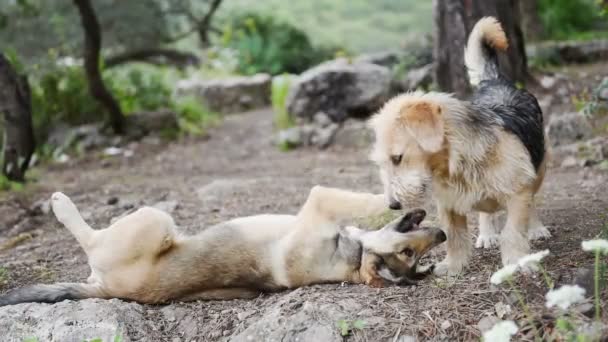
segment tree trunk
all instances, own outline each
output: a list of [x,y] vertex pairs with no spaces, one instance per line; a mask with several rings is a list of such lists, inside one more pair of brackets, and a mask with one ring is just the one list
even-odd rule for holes
[[463,0],[433,0],[433,13],[435,25],[434,50],[435,66],[434,79],[439,88],[443,91],[454,93],[461,98],[470,92],[470,88],[464,64],[464,47],[466,43],[467,31],[467,26],[465,13],[463,4]]
[[468,18],[468,33],[472,29],[476,22],[481,18],[485,16],[494,16],[500,21],[508,39],[509,43],[509,47],[506,53],[498,53],[500,69],[505,76],[515,82],[519,82],[523,84],[528,80],[529,76],[525,51],[524,36],[521,27],[520,20],[520,7],[519,0],[473,0],[469,2],[465,8]]
[[213,16],[221,4],[222,0],[212,0],[209,9],[201,21],[197,25],[197,30],[202,47],[208,47],[210,43],[209,34],[211,27],[211,20]]
[[119,105],[107,89],[102,79],[99,66],[100,66],[101,33],[99,24],[93,8],[89,0],[72,0],[78,9],[85,34],[84,67],[88,81],[89,90],[92,96],[106,108],[110,116],[110,123],[115,133],[120,134],[124,133],[125,127],[125,120]]
[[0,118],[4,116],[4,138],[2,155],[3,157],[2,173],[10,180],[21,182],[25,181],[25,174],[35,149],[35,140],[33,131],[30,88],[26,77],[17,74],[15,70],[2,53],[0,53]]
[[538,0],[524,0],[520,2],[520,11],[521,15],[522,27],[526,40],[531,41],[535,41],[541,39],[543,35],[543,26],[539,15],[538,8]]

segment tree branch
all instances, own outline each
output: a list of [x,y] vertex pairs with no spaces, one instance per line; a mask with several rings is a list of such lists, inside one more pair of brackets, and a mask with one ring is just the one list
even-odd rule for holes
[[142,49],[128,52],[110,57],[105,60],[105,65],[108,69],[125,63],[134,62],[144,62],[154,64],[171,64],[181,68],[188,65],[193,65],[197,66],[200,65],[200,59],[194,54],[177,50],[157,48],[152,48],[148,49]]
[[101,35],[100,27],[94,10],[89,0],[72,0],[78,9],[85,35],[84,66],[88,82],[89,90],[92,96],[108,110],[110,117],[110,123],[115,133],[119,134],[124,133],[125,125],[125,121],[124,116],[118,104],[106,87],[101,76],[99,67],[100,63]]

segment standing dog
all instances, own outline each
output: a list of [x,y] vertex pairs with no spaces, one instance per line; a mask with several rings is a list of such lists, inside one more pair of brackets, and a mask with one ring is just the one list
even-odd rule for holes
[[117,221],[107,229],[93,230],[82,218],[76,207],[68,197],[61,193],[52,194],[52,207],[57,219],[72,233],[87,255],[92,272],[86,283],[60,283],[49,285],[36,285],[10,291],[0,297],[0,306],[26,302],[56,302],[66,299],[101,298],[123,298],[145,303],[160,303],[176,300],[251,298],[264,291],[274,291],[318,283],[339,282],[365,283],[374,286],[382,286],[385,281],[393,283],[406,283],[424,276],[427,272],[416,272],[418,259],[434,246],[446,240],[446,235],[439,228],[419,228],[425,216],[424,210],[415,210],[377,231],[366,231],[351,227],[341,228],[338,223],[343,220],[380,214],[386,210],[384,196],[351,192],[330,188],[314,187],[305,203],[297,215],[262,215],[235,219],[212,227],[194,236],[181,236],[177,234],[173,219],[167,214],[154,208],[143,208]]
[[[370,124],[377,138],[370,158],[378,164],[391,208],[396,209],[423,195],[431,186],[440,216],[448,230],[447,257],[435,268],[436,274],[457,274],[467,264],[472,248],[467,226],[466,214],[473,210],[480,211],[480,234],[477,241],[477,247],[490,247],[499,239],[503,264],[510,264],[529,252],[528,238],[549,237],[549,233],[536,216],[534,205],[534,197],[543,180],[547,155],[541,110],[534,96],[524,90],[519,90],[499,72],[496,51],[507,49],[507,39],[499,21],[489,16],[478,21],[470,34],[465,52],[465,62],[472,85],[478,87],[470,101],[461,101],[448,94],[433,92],[428,93],[416,92],[403,94],[392,99],[371,119]],[[499,236],[490,214],[506,207],[507,223]]]

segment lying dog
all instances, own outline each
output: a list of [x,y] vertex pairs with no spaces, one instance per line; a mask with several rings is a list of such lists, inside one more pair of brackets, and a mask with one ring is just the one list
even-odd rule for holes
[[144,303],[160,303],[176,300],[251,298],[262,292],[283,290],[311,284],[337,282],[365,283],[374,286],[382,286],[386,280],[391,283],[409,283],[431,272],[416,272],[418,259],[430,249],[446,240],[446,235],[439,228],[421,228],[419,225],[426,215],[423,210],[415,210],[377,231],[367,231],[352,227],[341,228],[338,223],[343,220],[380,214],[386,210],[385,196],[350,192],[331,188],[314,187],[305,203],[297,215],[266,215],[238,218],[209,228],[194,236],[181,236],[176,232],[173,219],[167,214],[154,208],[143,208],[117,221],[107,229],[93,230],[83,219],[72,201],[62,193],[52,194],[52,208],[58,220],[72,233],[87,255],[92,272],[86,283],[60,283],[49,285],[36,285],[10,291],[0,297],[0,306],[26,302],[55,302],[67,299],[100,298],[122,298]]
[[376,138],[371,157],[379,166],[391,208],[396,209],[425,194],[431,186],[440,216],[448,231],[447,258],[434,269],[437,274],[457,274],[467,264],[472,248],[467,226],[466,214],[473,210],[480,211],[480,232],[477,247],[489,247],[498,240],[498,231],[494,228],[490,214],[506,207],[508,218],[499,238],[503,264],[510,264],[529,252],[528,238],[551,236],[535,214],[534,197],[544,178],[547,152],[543,128],[542,112],[534,96],[524,90],[519,90],[499,72],[495,50],[506,50],[507,39],[499,22],[494,18],[486,17],[477,22],[469,37],[465,53],[465,60],[471,84],[477,88],[470,101],[461,101],[448,94],[435,92],[426,93],[418,92],[403,94],[392,99],[369,121]]

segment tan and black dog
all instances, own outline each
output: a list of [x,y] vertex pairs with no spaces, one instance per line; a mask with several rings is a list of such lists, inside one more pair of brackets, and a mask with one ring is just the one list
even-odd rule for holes
[[[550,233],[537,217],[533,199],[544,179],[547,151],[541,110],[534,96],[525,90],[519,89],[501,74],[498,67],[496,50],[506,50],[508,42],[500,23],[492,17],[486,17],[477,22],[469,36],[464,57],[471,84],[477,88],[469,100],[460,100],[449,94],[436,92],[413,92],[400,95],[392,99],[371,119],[370,124],[377,138],[370,158],[378,164],[391,208],[396,209],[414,202],[431,189],[448,236],[446,259],[434,268],[437,274],[458,274],[467,263],[472,249],[472,243],[468,231],[466,214],[473,210],[480,212],[480,234],[477,241],[477,247],[488,247],[500,243],[503,264],[511,264],[530,251],[528,238],[550,237]],[[502,232],[496,228],[490,215],[502,209],[508,210],[506,224]]]
[[177,233],[173,219],[166,213],[153,208],[145,207],[119,220],[106,229],[94,230],[84,221],[76,207],[68,197],[61,193],[54,193],[51,200],[53,211],[60,222],[72,233],[87,255],[92,272],[86,283],[60,283],[48,285],[41,284],[12,290],[0,297],[0,306],[26,302],[56,302],[66,299],[101,298],[119,298],[133,300],[143,303],[160,303],[175,300],[250,298],[263,292],[294,288],[311,284],[337,282],[365,283],[374,286],[382,286],[385,281],[392,283],[407,283],[430,272],[417,272],[416,267],[419,258],[431,248],[446,240],[446,235],[439,228],[421,228],[419,225],[426,215],[423,210],[415,210],[376,231],[368,231],[339,225],[342,220],[381,214],[387,210],[384,196],[352,192],[317,186],[312,189],[307,200],[297,215],[263,215],[239,218],[211,227],[194,236],[183,236]]

